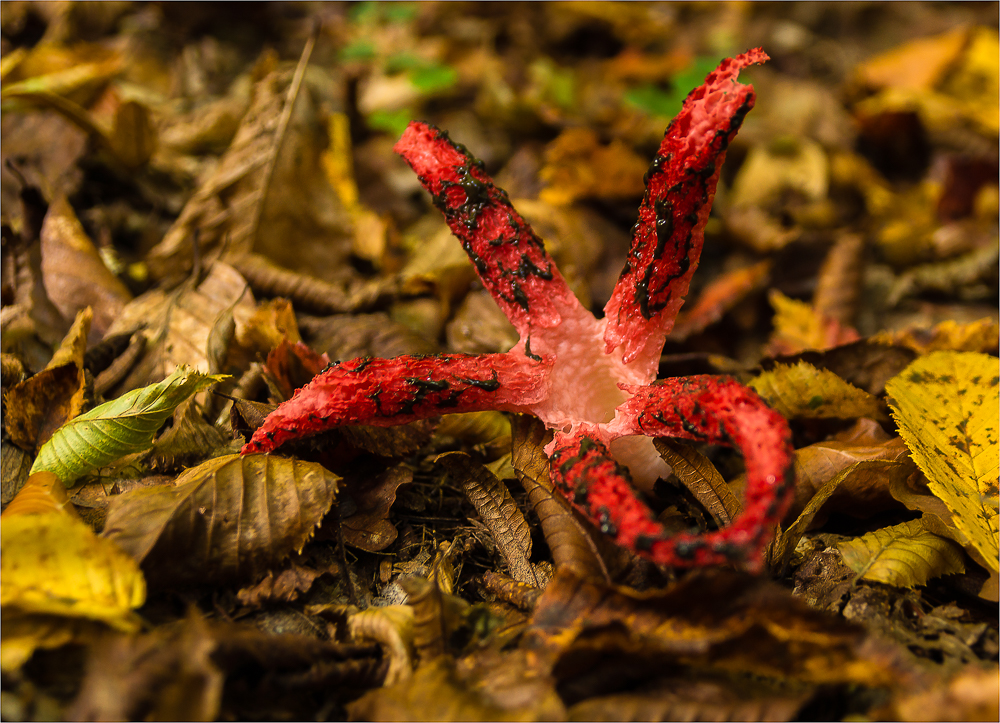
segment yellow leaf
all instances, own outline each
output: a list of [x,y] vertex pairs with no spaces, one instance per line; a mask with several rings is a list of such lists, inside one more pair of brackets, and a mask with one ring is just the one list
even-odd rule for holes
[[829,370],[819,369],[801,360],[793,366],[778,364],[771,370],[763,373],[748,383],[771,407],[787,418],[827,418],[850,419],[861,417],[887,421],[887,416],[882,405],[877,398],[847,382]]
[[874,343],[905,346],[923,355],[933,351],[953,351],[986,352],[997,349],[1000,326],[988,317],[969,323],[961,324],[953,320],[945,320],[928,329],[924,328],[909,328],[895,332],[883,331],[871,337],[870,341]]
[[863,579],[908,588],[925,584],[928,580],[942,575],[965,572],[961,548],[957,543],[928,531],[921,519],[873,531],[863,536],[837,545],[845,563]]
[[826,337],[822,319],[809,304],[788,297],[773,288],[769,293],[769,300],[775,311],[773,322],[774,329],[770,344],[782,353],[793,353],[807,349],[824,349]]
[[145,601],[145,581],[135,562],[112,542],[98,538],[90,528],[62,506],[60,483],[52,473],[39,473],[32,476],[4,513],[0,534],[0,602],[6,615],[21,614],[44,614],[101,621],[126,632],[136,630],[140,623],[132,611]]
[[994,570],[998,569],[998,432],[1000,410],[998,399],[998,360],[985,354],[954,352],[935,352],[918,359],[885,385],[893,415],[914,460],[927,477],[930,490],[942,500],[953,513],[956,526],[963,532]]
[[964,26],[938,35],[910,41],[870,59],[858,68],[858,75],[868,85],[875,88],[894,87],[925,91],[933,89],[959,56],[968,38],[968,31]]

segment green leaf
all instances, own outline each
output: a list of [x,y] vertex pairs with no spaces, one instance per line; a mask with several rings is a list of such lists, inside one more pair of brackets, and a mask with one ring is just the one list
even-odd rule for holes
[[929,531],[922,519],[918,519],[874,531],[863,536],[837,545],[845,563],[863,579],[900,587],[912,587],[925,584],[928,580],[942,575],[965,572],[962,550],[957,543]]
[[151,446],[156,432],[173,413],[177,406],[197,392],[228,377],[224,375],[205,375],[187,367],[180,367],[166,379],[159,383],[129,392],[71,420],[58,429],[40,450],[31,472],[50,471],[57,475],[67,487],[84,474],[109,464],[129,454],[145,450]]
[[900,433],[917,465],[927,477],[930,490],[944,502],[953,515],[954,524],[971,542],[983,558],[997,571],[998,564],[998,449],[1000,409],[998,359],[985,354],[952,352],[935,352],[919,358],[885,385],[893,415],[899,425]]
[[672,118],[679,112],[689,91],[702,83],[708,73],[716,68],[717,58],[701,57],[695,60],[688,69],[671,78],[671,90],[666,90],[654,84],[642,85],[624,92],[624,102],[650,115]]
[[368,126],[374,130],[386,131],[395,136],[401,135],[414,115],[413,111],[406,109],[394,111],[376,110],[369,114],[366,119]]
[[412,69],[409,74],[410,82],[421,92],[427,94],[443,90],[455,85],[458,80],[458,72],[453,67],[437,64]]
[[366,61],[374,59],[377,55],[377,51],[375,45],[369,40],[363,39],[359,39],[341,48],[338,54],[338,59],[343,62],[352,61]]

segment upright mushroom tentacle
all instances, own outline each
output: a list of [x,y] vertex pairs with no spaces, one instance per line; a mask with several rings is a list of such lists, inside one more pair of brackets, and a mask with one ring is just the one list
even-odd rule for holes
[[628,363],[640,357],[653,360],[658,356],[666,335],[672,327],[700,258],[704,235],[726,149],[755,103],[754,87],[736,82],[740,70],[750,65],[765,62],[769,57],[758,48],[731,59],[726,59],[706,79],[704,84],[690,93],[681,110],[668,127],[657,154],[646,176],[647,187],[632,234],[632,241],[627,261],[605,310],[608,323],[605,333],[607,353],[624,344],[624,361]]

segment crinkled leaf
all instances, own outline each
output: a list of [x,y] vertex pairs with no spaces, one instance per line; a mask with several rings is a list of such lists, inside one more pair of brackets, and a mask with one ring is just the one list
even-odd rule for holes
[[955,516],[954,522],[996,571],[998,566],[998,455],[1000,416],[998,397],[998,364],[997,358],[978,353],[936,352],[919,359],[887,384],[890,405],[903,437],[915,461],[926,476],[931,491],[942,499]]
[[175,485],[135,490],[118,496],[110,507],[103,536],[114,541],[142,564],[150,580],[159,583],[253,578],[294,551],[300,551],[334,501],[339,477],[318,464],[262,455],[229,455],[208,461],[181,474]]
[[132,610],[144,604],[146,591],[144,579],[135,561],[110,541],[97,537],[92,530],[65,506],[66,491],[54,475],[43,472],[33,475],[5,511],[0,529],[0,568],[2,575],[0,586],[0,602],[6,614],[42,614],[97,620],[124,631],[134,631],[140,626]]
[[67,487],[82,475],[112,462],[128,454],[144,450],[150,446],[157,431],[180,403],[195,393],[226,377],[205,375],[183,366],[162,382],[129,392],[116,399],[101,405],[63,425],[41,449],[31,472],[50,471],[59,476]]
[[850,419],[861,417],[887,421],[888,417],[882,404],[875,397],[843,380],[831,371],[818,369],[803,360],[792,366],[781,364],[753,379],[749,384],[771,407],[787,418],[827,418]]
[[792,524],[780,534],[774,543],[769,554],[769,561],[772,568],[777,571],[784,571],[799,541],[812,523],[820,509],[824,505],[843,482],[856,475],[871,475],[888,476],[890,485],[909,471],[906,466],[898,462],[883,460],[865,460],[856,463],[842,470],[818,489]]
[[468,455],[457,452],[443,455],[438,458],[463,487],[467,495],[492,535],[513,577],[520,582],[539,584],[530,562],[531,548],[531,531],[526,520],[503,481],[482,465],[476,465]]
[[863,579],[901,587],[912,587],[925,584],[928,580],[942,575],[965,572],[961,547],[954,542],[928,531],[923,520],[919,519],[874,531],[863,536],[837,545],[845,563]]
[[679,441],[667,438],[657,438],[653,443],[659,453],[672,468],[675,475],[710,513],[720,526],[727,525],[738,515],[742,508],[740,500],[733,494],[725,480],[708,458],[703,455],[690,445]]
[[527,415],[517,415],[512,420],[512,456],[511,463],[517,477],[528,494],[528,498],[538,517],[546,540],[557,568],[570,567],[580,576],[602,578],[608,574],[594,541],[588,534],[566,499],[555,491],[549,476],[549,460],[542,449],[550,436],[543,423]]

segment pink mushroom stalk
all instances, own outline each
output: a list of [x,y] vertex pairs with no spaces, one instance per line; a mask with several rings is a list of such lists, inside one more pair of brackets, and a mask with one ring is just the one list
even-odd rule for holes
[[[547,449],[553,482],[576,507],[622,545],[659,564],[689,567],[733,562],[758,572],[773,528],[790,505],[792,448],[787,423],[753,392],[727,377],[701,376],[656,381],[658,358],[699,262],[704,232],[726,150],[754,102],[753,87],[736,82],[740,69],[769,59],[759,48],[722,62],[690,96],[668,129],[646,177],[646,187],[626,264],[600,320],[576,299],[540,240],[469,151],[429,124],[412,122],[394,148],[412,167],[468,253],[483,284],[519,332],[520,340],[507,354],[403,356],[392,359],[365,358],[332,365],[273,412],[244,448],[242,453],[270,452],[285,442],[344,424],[395,425],[450,412],[497,410],[535,414],[556,432]],[[651,443],[659,435],[736,446],[746,458],[747,482],[743,512],[727,527],[711,533],[668,536],[634,488],[648,489],[667,469]]]

